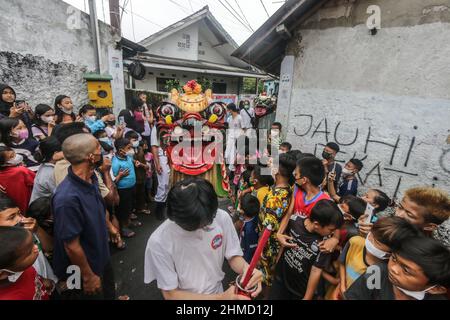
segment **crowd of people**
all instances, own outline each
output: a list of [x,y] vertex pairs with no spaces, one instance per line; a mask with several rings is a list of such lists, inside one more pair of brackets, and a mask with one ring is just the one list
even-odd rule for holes
[[[358,185],[358,174],[365,166],[360,159],[349,159],[343,166],[336,161],[340,146],[332,141],[326,145],[320,157],[293,149],[292,144],[282,139],[282,124],[274,122],[270,130],[269,145],[251,153],[249,140],[255,136],[255,112],[248,102],[228,105],[226,155],[231,204],[226,210],[220,208],[215,189],[209,181],[194,176],[170,185],[170,163],[164,148],[160,144],[156,119],[144,92],[133,98],[131,105],[117,116],[109,112],[98,115],[96,107],[86,104],[75,114],[72,99],[64,94],[56,97],[53,106],[39,104],[32,110],[25,101],[18,100],[14,89],[7,85],[0,85],[0,275],[0,299],[117,299],[114,271],[111,264],[110,247],[127,250],[126,238],[133,238],[141,225],[140,215],[154,215],[162,224],[150,235],[144,255],[145,284],[155,281],[165,299],[299,299],[356,300],[360,299],[409,300],[446,299],[450,285],[450,254],[448,243],[433,239],[433,232],[450,218],[450,198],[444,190],[425,186],[406,189],[400,202],[395,203],[380,189],[370,189],[362,195]],[[247,285],[238,292],[239,280],[228,288],[223,287],[225,259],[236,275],[245,276],[265,229],[272,231]],[[244,152],[237,147],[242,140]],[[379,279],[372,283],[374,273]]]

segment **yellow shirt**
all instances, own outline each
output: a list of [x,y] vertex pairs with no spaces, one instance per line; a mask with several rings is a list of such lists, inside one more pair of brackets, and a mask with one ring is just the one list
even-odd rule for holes
[[348,289],[359,277],[365,273],[368,267],[364,260],[365,238],[358,236],[354,236],[349,240],[348,245],[348,249],[345,258],[346,280],[346,285]]
[[269,186],[265,186],[258,189],[257,188],[256,195],[258,199],[260,204],[260,207],[262,207],[264,199],[266,196],[270,191],[270,187]]

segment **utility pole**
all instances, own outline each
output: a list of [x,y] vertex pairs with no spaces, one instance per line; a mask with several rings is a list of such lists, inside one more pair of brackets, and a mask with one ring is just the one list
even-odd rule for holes
[[120,9],[119,0],[109,0],[110,15],[110,19],[111,25],[120,36],[121,36],[121,20]]
[[94,47],[95,63],[95,70],[97,74],[100,74],[101,69],[100,50],[100,45],[99,28],[97,15],[96,0],[89,0],[89,5],[90,23],[91,31],[93,42]]

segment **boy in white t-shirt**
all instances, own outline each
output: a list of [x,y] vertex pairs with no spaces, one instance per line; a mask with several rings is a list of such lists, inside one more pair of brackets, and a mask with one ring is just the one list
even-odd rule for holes
[[[242,275],[246,272],[248,265],[243,258],[238,237],[229,214],[218,208],[218,200],[212,184],[204,179],[190,178],[179,182],[169,192],[167,203],[167,212],[168,218],[151,236],[147,244],[145,255],[145,283],[150,283],[155,280],[165,299],[172,300],[222,300],[249,299],[243,296],[235,294],[235,287],[231,286],[227,291],[223,292],[222,281],[225,275],[222,269],[224,259],[227,259],[230,266],[235,272]],[[257,285],[257,289],[251,296],[256,297],[261,291],[262,272],[255,269],[247,288]]]

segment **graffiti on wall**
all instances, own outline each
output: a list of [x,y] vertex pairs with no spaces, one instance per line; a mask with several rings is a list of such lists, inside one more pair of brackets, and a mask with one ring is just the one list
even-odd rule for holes
[[[399,134],[386,139],[379,138],[375,132],[374,127],[370,126],[362,128],[357,127],[351,129],[353,134],[348,134],[348,129],[342,121],[332,124],[327,118],[322,116],[318,118],[311,114],[294,114],[296,125],[293,129],[293,132],[296,137],[302,137],[314,140],[314,154],[320,156],[323,148],[328,142],[336,142],[341,148],[336,161],[342,163],[351,158],[357,158],[366,163],[370,155],[372,162],[362,170],[358,175],[360,183],[365,186],[376,181],[377,187],[383,187],[385,184],[385,179],[395,173],[396,181],[393,198],[397,197],[403,180],[407,177],[419,177],[419,173],[416,169],[412,168],[411,159],[416,150],[417,142],[416,136],[406,137]],[[439,161],[440,166],[445,173],[450,173],[450,149],[443,151],[442,155]],[[439,177],[434,176],[431,183],[433,186],[439,181]],[[374,158],[384,160],[377,160],[373,162]],[[416,131],[418,126],[413,126]]]

